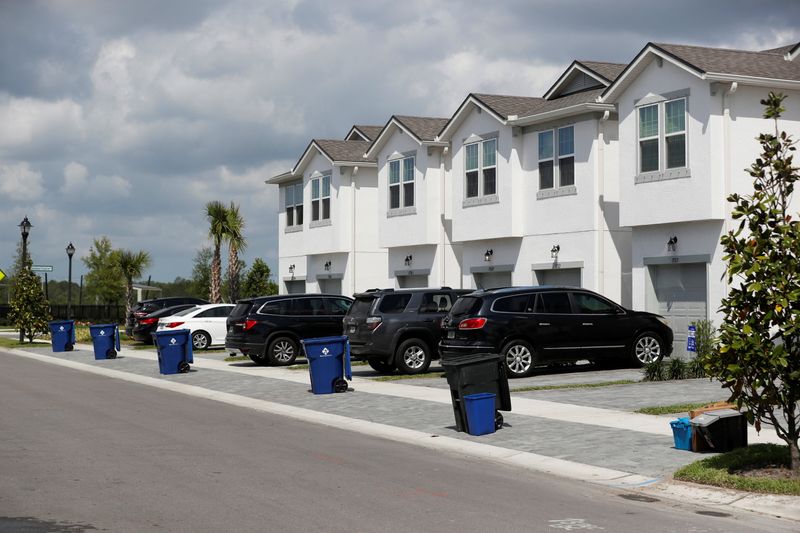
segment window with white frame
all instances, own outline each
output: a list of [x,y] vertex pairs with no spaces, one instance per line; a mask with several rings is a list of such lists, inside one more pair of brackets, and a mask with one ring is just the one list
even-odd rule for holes
[[415,204],[415,159],[413,156],[401,159],[397,159],[389,162],[389,209],[397,209],[403,207],[413,207]]
[[541,190],[574,185],[574,126],[569,126],[551,130],[543,131],[538,133],[539,179],[539,186]]
[[285,188],[286,227],[301,227],[303,224],[303,185],[301,181],[297,183],[289,184]]
[[497,173],[497,139],[489,139],[465,145],[465,160],[466,198],[494,195],[497,191],[496,177]]
[[323,176],[311,179],[312,199],[312,221],[326,220],[330,219],[330,175]]
[[642,106],[638,108],[639,173],[653,172],[686,167],[686,98],[671,100]]

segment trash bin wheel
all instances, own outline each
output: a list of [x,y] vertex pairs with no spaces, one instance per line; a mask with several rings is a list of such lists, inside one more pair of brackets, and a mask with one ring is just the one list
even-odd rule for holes
[[503,415],[499,412],[501,411],[496,410],[495,413],[494,422],[496,431],[497,430],[502,429],[504,421]]
[[346,380],[342,378],[336,378],[333,384],[334,392],[339,393],[348,391],[348,385]]
[[64,347],[65,351],[73,351],[74,347],[73,344],[69,343],[66,343]]
[[107,350],[106,354],[106,358],[109,359],[115,359],[117,355],[117,351],[112,348],[111,348]]
[[185,361],[181,361],[178,366],[178,369],[179,373],[185,373],[189,372],[190,368],[190,367],[189,363]]

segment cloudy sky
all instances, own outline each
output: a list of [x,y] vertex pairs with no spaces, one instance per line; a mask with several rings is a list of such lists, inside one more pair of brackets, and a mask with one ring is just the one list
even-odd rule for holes
[[[87,253],[93,239],[106,234],[116,247],[149,251],[154,262],[148,274],[161,281],[190,276],[195,251],[208,243],[203,207],[210,200],[239,203],[247,225],[245,261],[262,256],[274,269],[277,253],[277,191],[262,181],[291,168],[311,138],[342,138],[353,124],[384,124],[392,113],[448,117],[469,92],[540,96],[572,59],[628,62],[649,41],[761,50],[800,41],[800,1],[762,2],[675,0],[650,4],[640,1],[517,0],[486,2],[447,0],[364,1],[338,0],[285,1],[253,0],[0,0],[0,268],[9,272],[19,238],[19,222],[27,215],[34,226],[29,240],[35,263],[54,265],[53,279],[67,279],[66,245],[72,240],[77,249],[76,259]],[[85,272],[79,259],[74,264],[74,277]]]

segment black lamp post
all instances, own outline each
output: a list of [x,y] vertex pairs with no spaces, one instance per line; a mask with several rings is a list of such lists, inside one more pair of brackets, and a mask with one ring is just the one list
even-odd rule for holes
[[[30,230],[33,226],[29,221],[26,215],[23,220],[19,225],[21,233],[22,239],[22,268],[28,268],[27,255],[27,240]],[[19,342],[22,343],[24,342],[24,329],[20,327],[19,338]]]
[[68,291],[67,314],[67,320],[71,320],[71,304],[72,282],[72,258],[75,252],[75,248],[71,242],[70,242],[66,248],[66,252],[68,256]]

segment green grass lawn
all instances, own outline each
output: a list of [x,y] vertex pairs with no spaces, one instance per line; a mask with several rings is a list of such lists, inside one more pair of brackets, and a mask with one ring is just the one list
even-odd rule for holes
[[788,445],[756,444],[704,459],[683,467],[674,474],[674,478],[679,480],[751,492],[775,494],[800,495],[800,478],[789,479],[790,455]]
[[692,410],[701,408],[713,403],[715,402],[703,402],[699,403],[688,403],[674,404],[662,406],[649,406],[641,408],[635,411],[637,413],[644,414],[657,415],[674,414],[687,413]]
[[631,380],[618,380],[612,381],[590,383],[577,383],[571,384],[549,385],[534,386],[522,387],[510,389],[510,392],[525,392],[551,390],[569,389],[592,388],[596,388],[617,385],[624,385],[638,383],[637,381]]

